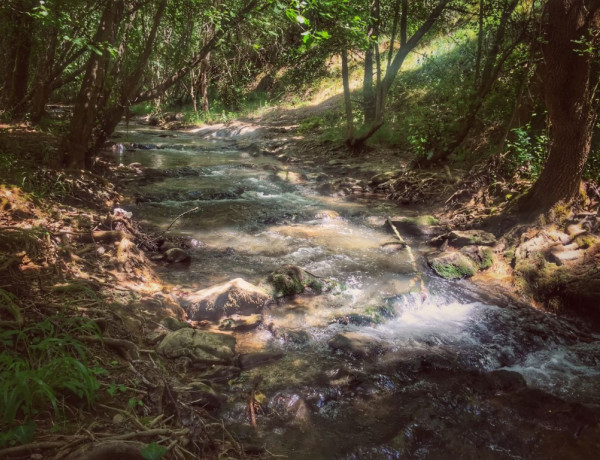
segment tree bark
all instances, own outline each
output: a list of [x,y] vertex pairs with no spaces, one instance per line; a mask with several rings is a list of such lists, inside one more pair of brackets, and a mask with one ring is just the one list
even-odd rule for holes
[[592,39],[592,33],[596,33],[600,25],[600,3],[596,0],[549,0],[546,6],[548,16],[545,33],[545,43],[543,47],[543,92],[550,122],[550,145],[548,159],[540,176],[528,194],[521,199],[518,204],[519,210],[529,213],[543,213],[559,202],[569,202],[578,196],[582,173],[590,151],[592,134],[596,119],[593,103],[599,76],[597,72],[592,72],[592,55],[583,49],[586,44],[576,43],[583,37],[584,41]]

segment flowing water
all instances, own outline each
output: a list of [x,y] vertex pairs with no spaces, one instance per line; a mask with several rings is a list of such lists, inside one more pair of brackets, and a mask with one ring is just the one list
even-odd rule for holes
[[[276,268],[288,264],[297,265],[315,275],[336,280],[338,288],[319,296],[301,296],[274,304],[265,312],[263,326],[254,331],[236,334],[239,353],[261,350],[280,351],[285,355],[279,361],[244,372],[225,389],[229,401],[221,414],[242,443],[259,444],[275,454],[295,458],[599,458],[600,452],[600,336],[581,325],[510,301],[499,293],[483,292],[467,281],[451,282],[431,276],[419,257],[427,248],[423,241],[410,241],[429,296],[410,291],[416,274],[405,249],[383,244],[394,240],[382,227],[384,216],[403,213],[389,202],[324,197],[314,187],[320,171],[314,167],[304,175],[273,157],[257,154],[254,143],[223,135],[202,137],[192,133],[178,133],[172,138],[159,137],[163,131],[141,128],[123,133],[118,141],[162,148],[125,151],[119,159],[124,163],[138,162],[163,173],[135,188],[136,202],[129,207],[137,220],[164,229],[181,213],[199,207],[176,222],[172,231],[198,242],[190,251],[193,263],[186,270],[161,269],[165,280],[199,289],[240,277],[257,284]],[[327,341],[342,331],[359,331],[379,346],[380,353],[367,359],[357,359],[331,350]],[[257,431],[249,426],[247,406],[249,388],[255,388],[261,403]],[[394,311],[376,324],[365,320],[365,314]]]

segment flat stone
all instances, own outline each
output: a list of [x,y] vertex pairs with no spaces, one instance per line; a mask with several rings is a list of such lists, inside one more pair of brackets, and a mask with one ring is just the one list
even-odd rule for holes
[[439,246],[446,240],[454,247],[460,248],[466,246],[472,245],[489,246],[494,246],[497,242],[496,237],[491,233],[480,230],[471,230],[463,231],[455,230],[430,240],[430,245]]
[[198,330],[189,328],[185,328],[169,333],[157,347],[157,352],[166,358],[174,359],[184,357],[191,359],[191,365],[229,364],[233,361],[236,339],[229,335]]
[[551,251],[548,255],[547,260],[560,266],[570,262],[575,262],[583,259],[584,255],[584,250],[566,250],[556,249]]
[[257,314],[261,312],[265,304],[272,299],[263,289],[251,284],[240,278],[199,291],[182,299],[182,306],[186,311],[189,318],[196,321],[205,320],[211,320],[215,321],[224,316],[236,314]]

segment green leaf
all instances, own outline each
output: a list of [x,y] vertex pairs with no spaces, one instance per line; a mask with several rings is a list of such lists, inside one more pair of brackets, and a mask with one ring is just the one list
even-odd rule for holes
[[154,442],[149,444],[140,452],[143,458],[147,460],[161,460],[167,452],[166,448],[157,444],[158,443]]

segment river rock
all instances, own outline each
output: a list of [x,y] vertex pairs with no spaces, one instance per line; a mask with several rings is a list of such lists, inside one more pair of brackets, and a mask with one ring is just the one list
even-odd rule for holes
[[439,246],[444,243],[445,239],[449,241],[450,245],[459,248],[470,245],[491,246],[495,245],[497,241],[495,236],[491,233],[480,230],[469,230],[463,231],[455,230],[437,237],[430,241],[430,245]]
[[239,365],[242,370],[247,370],[255,368],[264,365],[272,363],[280,359],[285,355],[281,352],[277,351],[267,351],[263,352],[255,352],[239,355]]
[[335,350],[339,350],[352,356],[359,358],[370,358],[382,352],[384,349],[382,342],[366,334],[358,332],[343,332],[335,335],[328,343],[329,347]]
[[447,279],[458,279],[473,276],[477,271],[477,267],[474,261],[466,255],[457,251],[445,251],[436,253],[427,257],[427,260],[430,267],[440,276]]
[[285,341],[301,345],[305,344],[309,342],[311,337],[309,333],[303,329],[290,329],[282,332],[281,336],[283,337]]
[[325,288],[327,283],[315,277],[299,267],[291,265],[286,265],[278,269],[270,274],[266,281],[271,288],[274,297],[279,298],[304,293],[307,289],[315,293],[321,293]]
[[179,248],[172,248],[165,251],[165,258],[168,263],[175,264],[180,263],[182,264],[191,262],[191,256],[183,250]]
[[157,347],[157,352],[166,358],[173,359],[185,357],[190,359],[192,365],[229,364],[233,361],[236,339],[229,335],[197,330],[189,328],[185,328],[169,333]]
[[228,282],[195,292],[197,293],[186,296],[182,301],[182,305],[188,314],[189,318],[196,321],[205,320],[211,320],[215,321],[225,315],[242,314],[250,315],[260,313],[265,304],[271,300],[270,296],[261,288],[251,284],[240,278]]
[[262,314],[246,315],[232,315],[228,317],[221,319],[219,326],[219,329],[226,330],[243,331],[247,331],[253,329],[257,327],[261,324],[262,320]]
[[[416,217],[392,217],[390,221],[402,236],[420,237],[433,235],[439,232],[438,220],[434,217],[429,215],[424,215]],[[386,222],[386,228],[391,231],[388,226]]]

